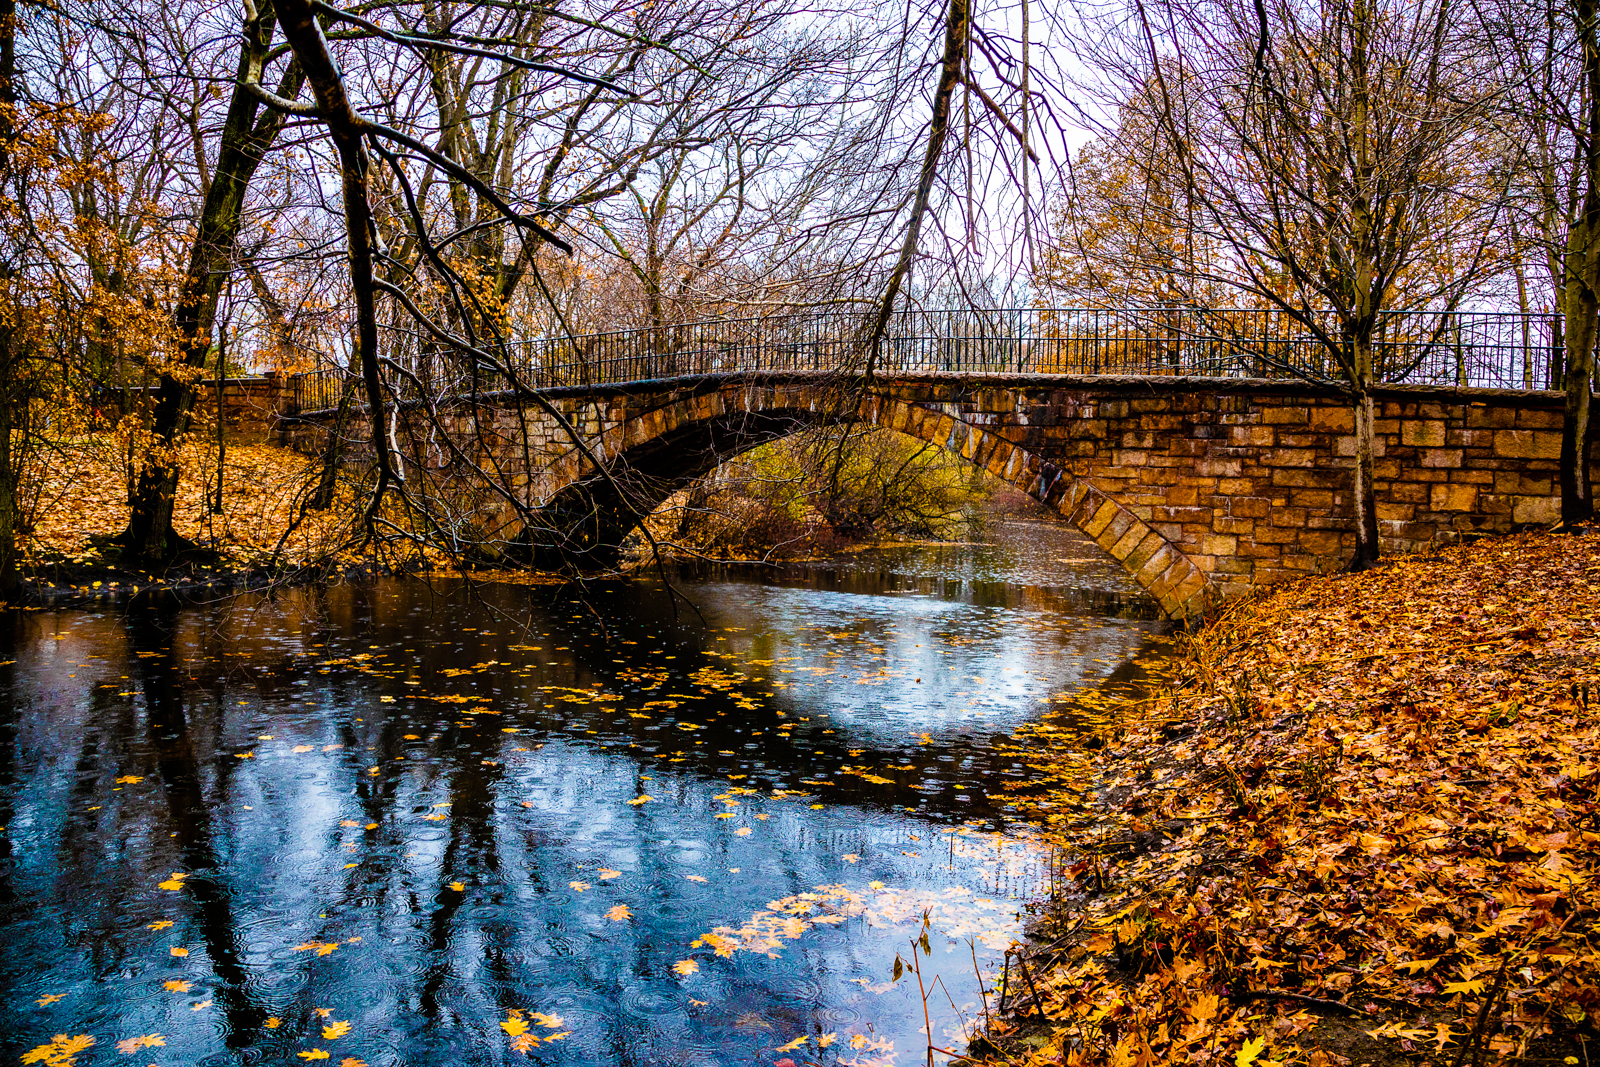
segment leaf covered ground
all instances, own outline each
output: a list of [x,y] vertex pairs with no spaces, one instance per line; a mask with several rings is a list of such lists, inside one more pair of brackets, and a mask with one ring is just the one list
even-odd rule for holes
[[1170,1062],[1268,1064],[1563,1062],[1588,1065],[1600,1011],[1600,732],[1591,704],[1600,699],[1600,537],[1531,532],[1398,560],[1375,572],[1312,579],[1237,606],[1183,642],[1156,697],[1100,696],[1091,719],[1060,717],[1017,739],[1043,785],[1013,800],[1049,830],[1064,853],[1062,886],[1022,963],[1008,963],[1004,1011],[974,1048],[998,1062],[1138,1065]]

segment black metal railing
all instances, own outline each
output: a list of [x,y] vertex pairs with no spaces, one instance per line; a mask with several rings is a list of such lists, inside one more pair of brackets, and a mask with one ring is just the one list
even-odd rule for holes
[[[931,372],[1297,378],[1338,381],[1342,374],[1327,341],[1341,336],[1331,314],[1311,325],[1282,311],[1258,309],[1143,309],[1025,308],[1021,309],[940,311],[902,310],[891,317],[874,370],[880,374]],[[860,312],[832,310],[701,321],[669,326],[527,340],[506,345],[491,354],[495,361],[465,361],[430,352],[398,361],[408,370],[391,383],[402,397],[424,390],[435,396],[472,395],[505,390],[515,384],[532,389],[601,385],[718,373],[841,371],[863,368],[866,319]],[[1548,313],[1466,312],[1389,312],[1379,316],[1373,348],[1376,376],[1384,382],[1525,389],[1550,388],[1560,340],[1557,316]],[[347,371],[333,367],[296,377],[297,408],[302,411],[328,410],[338,404]]]

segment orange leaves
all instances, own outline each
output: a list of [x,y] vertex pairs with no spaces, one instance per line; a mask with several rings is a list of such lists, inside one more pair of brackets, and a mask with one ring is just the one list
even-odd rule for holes
[[530,1021],[551,1030],[557,1030],[564,1023],[560,1017],[516,1008],[510,1008],[506,1019],[500,1022],[500,1027],[508,1036],[509,1048],[525,1054],[542,1042],[561,1040],[569,1036],[570,1032],[555,1032],[540,1036],[530,1031]]
[[48,1044],[38,1046],[23,1055],[20,1061],[24,1064],[44,1064],[48,1067],[75,1067],[77,1055],[95,1045],[95,1039],[88,1035],[74,1035],[56,1034]]
[[191,985],[190,981],[180,980],[169,980],[162,983],[164,988],[169,992],[182,993],[186,993],[190,991]]
[[605,917],[610,920],[615,921],[625,921],[631,918],[632,914],[630,908],[625,904],[617,904],[605,912]]
[[[1086,1067],[1148,1050],[1160,1062],[1207,1058],[1230,1046],[1245,1067],[1285,1060],[1304,1023],[1293,1004],[1266,996],[1278,985],[1379,1016],[1367,1024],[1378,1038],[1453,1051],[1467,1042],[1508,947],[1510,982],[1479,1041],[1498,1054],[1513,1051],[1547,1025],[1557,1034],[1589,1016],[1583,1000],[1600,981],[1600,953],[1575,934],[1569,916],[1600,907],[1600,852],[1585,835],[1600,812],[1600,731],[1584,695],[1600,689],[1600,537],[1527,535],[1438,550],[1366,574],[1308,580],[1235,607],[1189,638],[1168,674],[1185,682],[1147,698],[1108,699],[1086,709],[1116,723],[1087,754],[1077,732],[1043,723],[1018,733],[1018,753],[1052,785],[1020,799],[1061,845],[1092,858],[1067,870],[1083,885],[1106,889],[1084,907],[1086,960],[1036,979],[1046,1010],[1072,1024],[1118,1019],[1119,1042],[1089,1041],[1078,1056]],[[1102,837],[1089,824],[1106,816],[1068,786],[1097,776],[1139,820],[1113,813],[1122,825]],[[1096,957],[1113,951],[1137,961],[1138,978],[1119,979]],[[1226,993],[1247,975],[1258,1000],[1233,1003]],[[1198,952],[1169,961],[1173,945],[1196,945]],[[1235,960],[1232,974],[1212,970],[1217,959]],[[1246,1017],[1266,1008],[1271,1028]],[[1336,1061],[1303,1048],[1313,1064]]]
[[320,1048],[314,1048],[304,1051],[300,1051],[296,1053],[298,1057],[308,1061],[322,1060],[330,1058],[330,1054],[326,1051]]
[[339,944],[334,942],[323,942],[312,940],[294,946],[293,952],[314,951],[317,956],[326,956],[339,949]]
[[684,959],[673,964],[673,971],[681,976],[686,976],[694,974],[699,971],[699,965],[694,959]]
[[65,994],[47,994],[42,997],[37,999],[36,1003],[41,1007],[48,1006],[60,1000],[64,999]]
[[126,1055],[130,1055],[142,1048],[164,1046],[165,1042],[164,1036],[159,1034],[149,1034],[125,1039],[117,1042],[116,1047],[119,1052]]
[[349,1021],[332,1020],[322,1028],[322,1035],[324,1039],[333,1040],[340,1038],[350,1033],[351,1025]]
[[169,949],[171,956],[180,958],[189,956],[189,949],[179,946],[175,946]]

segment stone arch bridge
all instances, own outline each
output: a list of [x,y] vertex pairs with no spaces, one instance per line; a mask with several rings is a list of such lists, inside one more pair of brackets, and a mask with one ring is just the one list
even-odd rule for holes
[[[639,516],[733,455],[827,419],[871,422],[947,448],[1045,504],[1106,549],[1171,616],[1182,616],[1253,587],[1340,568],[1352,553],[1353,417],[1348,401],[1338,390],[1293,380],[1168,376],[1132,377],[1010,373],[905,372],[863,381],[815,371],[699,374],[665,380],[549,388],[540,394],[581,433],[591,453],[628,485],[631,507],[542,407],[530,399],[482,396],[443,413],[452,434],[469,447],[485,448],[559,539],[535,547],[545,553],[598,562],[612,559]],[[1562,399],[1549,391],[1395,385],[1378,392],[1376,489],[1385,552],[1402,552],[1556,519],[1559,509],[1557,477]],[[318,449],[330,412],[304,414],[286,430],[299,448]]]

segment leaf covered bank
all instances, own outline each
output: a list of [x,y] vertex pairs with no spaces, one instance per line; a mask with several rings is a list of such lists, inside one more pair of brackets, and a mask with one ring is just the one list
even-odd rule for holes
[[1114,698],[1110,727],[1074,728],[1068,716],[1018,739],[1043,783],[1014,802],[1048,828],[1072,859],[1047,917],[1001,982],[1005,1010],[972,1050],[997,1062],[1137,1065],[1174,1062],[1258,1064],[1590,1062],[1600,1006],[1600,734],[1591,702],[1600,701],[1600,536],[1529,533],[1403,559],[1372,573],[1313,579],[1237,606],[1185,641],[1156,697]]

